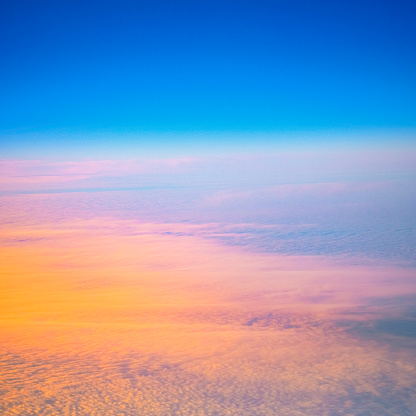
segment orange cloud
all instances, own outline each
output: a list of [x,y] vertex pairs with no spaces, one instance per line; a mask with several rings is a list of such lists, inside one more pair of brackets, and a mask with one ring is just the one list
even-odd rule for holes
[[4,236],[6,241],[18,243],[3,246],[1,262],[3,278],[1,285],[6,298],[3,302],[3,316],[19,316],[23,319],[48,319],[59,320],[90,319],[97,320],[112,314],[115,319],[132,320],[142,308],[164,309],[206,305],[261,309],[274,307],[319,310],[346,308],[357,306],[367,297],[398,296],[412,291],[413,270],[401,269],[385,266],[349,266],[345,262],[309,256],[288,256],[254,253],[241,249],[228,247],[192,234],[199,228],[194,225],[172,224],[140,224],[132,221],[106,220],[77,221],[48,227],[32,227],[9,230]]
[[[414,404],[415,370],[412,352],[407,350],[392,352],[388,345],[354,337],[337,324],[333,312],[347,308],[358,311],[364,297],[379,297],[409,293],[413,276],[409,270],[377,266],[348,266],[345,261],[323,258],[261,254],[224,246],[199,236],[216,225],[157,224],[96,218],[90,221],[77,220],[46,225],[10,227],[5,229],[1,253],[0,381],[3,393],[0,410],[4,415],[23,414],[95,415],[126,414],[160,415],[167,414],[214,414],[265,415],[307,413],[324,414],[334,408],[355,414],[364,405],[380,413],[394,394],[395,411],[402,412]],[[366,313],[379,311],[369,304]]]

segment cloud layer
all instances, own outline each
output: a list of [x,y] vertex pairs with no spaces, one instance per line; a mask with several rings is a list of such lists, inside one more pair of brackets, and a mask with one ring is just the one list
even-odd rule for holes
[[276,154],[146,160],[102,161],[2,161],[0,168],[0,228],[0,412],[7,416],[16,415],[248,415],[412,415],[416,414],[415,321],[416,277],[414,153],[382,149],[362,152],[323,150],[317,153],[287,151]]
[[[1,291],[0,356],[3,414],[70,415],[92,415],[237,414],[242,415],[351,414],[410,415],[416,411],[414,351],[401,333],[394,334],[395,344],[388,338],[365,337],[359,333],[371,325],[375,334],[383,332],[379,322],[393,316],[403,321],[407,306],[393,301],[414,291],[414,270],[392,267],[350,265],[339,259],[253,253],[241,248],[227,246],[203,237],[214,225],[140,223],[107,218],[8,228],[3,242]],[[392,300],[387,308],[386,299]]]

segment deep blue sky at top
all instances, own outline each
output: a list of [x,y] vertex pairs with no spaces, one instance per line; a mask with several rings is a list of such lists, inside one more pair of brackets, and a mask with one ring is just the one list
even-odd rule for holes
[[43,132],[154,132],[158,133],[221,132],[272,132],[300,130],[416,128],[416,4],[413,0],[377,1],[265,1],[180,1],[34,1],[0,0],[0,145],[5,149],[30,134],[36,133],[39,141]]

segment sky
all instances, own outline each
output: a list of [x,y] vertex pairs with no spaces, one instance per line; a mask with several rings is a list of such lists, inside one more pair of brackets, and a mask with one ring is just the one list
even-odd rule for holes
[[416,415],[416,97],[415,4],[410,1],[199,1],[118,1],[0,1],[0,412],[6,416],[17,415],[222,415],[256,416],[279,415],[404,415]]
[[332,132],[334,137],[350,135],[350,140],[360,141],[366,133],[372,142],[384,134],[391,139],[414,140],[416,97],[414,74],[416,69],[414,15],[415,7],[412,1],[359,2],[285,1],[165,2],[121,2],[116,5],[110,2],[31,2],[6,0],[1,3],[0,87],[1,95],[0,143],[4,156],[49,154],[56,157],[74,147],[90,158],[103,144],[108,152],[149,146],[161,149],[224,143],[236,146],[255,140],[273,144],[298,140],[304,142]]

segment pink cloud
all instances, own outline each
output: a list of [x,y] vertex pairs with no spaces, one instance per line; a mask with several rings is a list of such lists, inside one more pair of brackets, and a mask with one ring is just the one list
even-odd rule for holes
[[[358,306],[368,297],[377,298],[416,293],[413,282],[415,276],[413,269],[405,269],[372,262],[367,266],[352,266],[347,259],[309,256],[288,256],[272,254],[252,253],[245,249],[230,247],[199,237],[209,230],[215,230],[215,224],[202,225],[138,223],[107,218],[88,221],[74,221],[48,226],[11,229],[5,237],[9,239],[33,239],[33,244],[12,246],[3,262],[5,268],[12,259],[25,258],[28,264],[33,261],[40,266],[31,266],[38,277],[33,279],[28,271],[31,294],[38,284],[40,289],[49,282],[48,278],[43,282],[41,276],[58,275],[66,297],[79,295],[70,289],[72,285],[99,288],[109,287],[121,296],[117,308],[134,310],[135,296],[141,296],[161,307],[165,304],[202,305],[223,305],[261,309],[274,307],[317,310],[345,309]],[[105,312],[108,304],[102,303],[97,311]],[[91,292],[91,302],[95,305],[97,293]],[[52,297],[59,298],[59,290]]]
[[95,179],[100,179],[102,187],[106,185],[106,178],[120,178],[135,175],[164,174],[183,172],[189,171],[195,163],[195,160],[188,158],[177,158],[173,159],[149,160],[140,160],[136,159],[128,160],[91,160],[67,162],[5,160],[0,161],[0,190],[6,191],[22,189],[26,186],[30,188],[42,185],[48,187],[60,183],[75,187],[79,185],[88,186],[88,180]]

